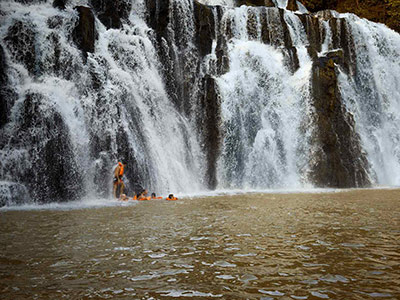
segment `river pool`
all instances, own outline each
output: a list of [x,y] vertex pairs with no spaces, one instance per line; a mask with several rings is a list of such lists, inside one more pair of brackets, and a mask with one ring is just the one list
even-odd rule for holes
[[7,299],[253,299],[400,299],[400,190],[391,189],[355,190],[323,193],[255,194],[181,199],[174,202],[159,200],[127,203],[105,207],[70,209],[0,210],[0,299]]

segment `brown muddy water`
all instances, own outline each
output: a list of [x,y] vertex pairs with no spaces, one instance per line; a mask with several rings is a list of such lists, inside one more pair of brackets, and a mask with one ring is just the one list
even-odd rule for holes
[[400,190],[355,190],[332,193],[306,194],[253,194],[179,200],[175,202],[160,201],[148,201],[125,206],[63,210],[0,211],[0,299],[205,299],[209,298],[234,299],[400,299]]

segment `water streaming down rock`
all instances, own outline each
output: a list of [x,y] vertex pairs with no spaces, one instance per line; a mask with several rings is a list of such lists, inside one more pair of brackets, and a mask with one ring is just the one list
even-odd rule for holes
[[[0,28],[2,68],[0,74],[1,87],[0,154],[1,204],[11,203],[12,199],[31,199],[43,202],[71,200],[90,194],[106,196],[110,194],[113,166],[120,157],[128,160],[126,184],[130,192],[146,187],[159,193],[176,192],[194,192],[212,188],[297,188],[307,185],[338,187],[353,187],[374,184],[397,184],[400,173],[396,114],[398,110],[398,76],[391,70],[398,68],[399,34],[351,15],[339,15],[329,12],[308,15],[303,7],[290,0],[291,11],[285,9],[286,1],[264,1],[256,7],[235,7],[236,1],[149,0],[113,1],[46,1],[2,2]],[[378,66],[383,73],[375,72]],[[392,86],[386,88],[384,81]]]

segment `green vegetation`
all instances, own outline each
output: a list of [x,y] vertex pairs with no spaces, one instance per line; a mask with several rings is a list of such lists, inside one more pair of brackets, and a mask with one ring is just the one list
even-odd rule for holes
[[314,12],[326,9],[332,9],[342,13],[348,12],[353,13],[363,18],[366,18],[372,21],[386,24],[386,25],[400,33],[400,0],[300,0],[310,11]]

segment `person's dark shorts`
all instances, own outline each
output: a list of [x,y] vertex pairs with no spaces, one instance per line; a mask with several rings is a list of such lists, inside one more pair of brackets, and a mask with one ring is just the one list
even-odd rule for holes
[[[115,176],[113,180],[114,184],[117,184],[118,180],[117,176],[116,178]],[[122,177],[120,177],[121,182],[122,181]]]

